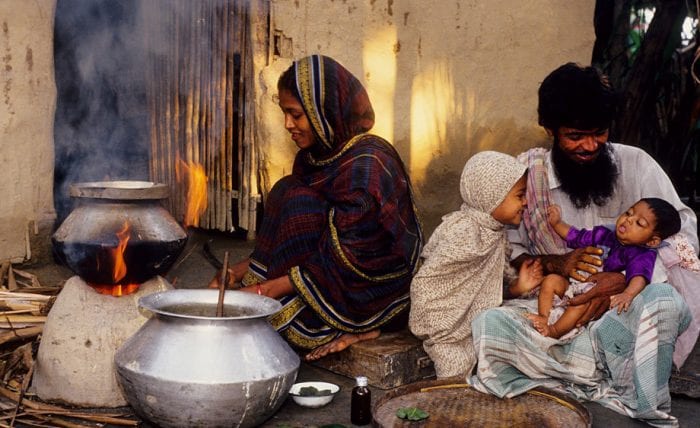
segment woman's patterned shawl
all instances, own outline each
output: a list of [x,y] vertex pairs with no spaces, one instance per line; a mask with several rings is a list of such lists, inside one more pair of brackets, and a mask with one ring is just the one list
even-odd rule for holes
[[[374,123],[374,114],[366,92],[358,80],[337,62],[327,57],[315,55],[295,62],[296,79],[303,106],[317,136],[317,143],[309,150],[301,150],[295,160],[292,177],[306,189],[291,186],[286,192],[281,207],[271,209],[279,212],[287,204],[296,207],[298,217],[304,212],[323,213],[326,222],[304,223],[304,230],[295,231],[286,226],[284,233],[275,232],[274,236],[260,236],[261,240],[274,241],[287,245],[291,242],[305,240],[304,248],[311,248],[301,261],[276,259],[262,264],[254,255],[252,266],[257,267],[260,276],[282,266],[289,273],[297,296],[283,300],[284,309],[270,321],[293,343],[309,349],[330,340],[342,332],[362,332],[379,328],[398,316],[408,314],[410,280],[415,269],[422,244],[422,233],[415,209],[409,177],[398,154],[390,144],[379,137],[365,133]],[[301,194],[305,204],[293,203]],[[315,192],[315,199],[310,196],[310,191]]]

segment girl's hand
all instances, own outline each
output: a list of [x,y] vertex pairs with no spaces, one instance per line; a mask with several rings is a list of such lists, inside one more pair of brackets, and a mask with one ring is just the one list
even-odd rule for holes
[[539,259],[530,259],[523,262],[520,268],[517,283],[517,289],[527,292],[537,287],[541,282],[543,278],[543,270],[542,265]]

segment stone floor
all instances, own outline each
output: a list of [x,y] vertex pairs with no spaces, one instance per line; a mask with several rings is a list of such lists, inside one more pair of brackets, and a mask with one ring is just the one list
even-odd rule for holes
[[[274,416],[265,423],[263,427],[311,427],[335,424],[350,426],[350,394],[354,380],[302,362],[297,381],[320,380],[331,382],[340,385],[340,391],[329,405],[318,409],[302,408],[289,398]],[[237,260],[249,254],[253,244],[225,234],[199,232],[190,234],[189,242],[179,261],[175,264],[166,277],[177,288],[198,288],[205,287],[213,276],[216,270],[208,261],[203,250],[206,244],[221,261],[224,251],[230,251],[230,261]],[[647,425],[606,409],[594,403],[583,403],[590,412],[593,420],[592,426],[601,428],[616,427],[641,427]],[[681,395],[673,395],[672,414],[678,418],[682,427],[700,426],[700,399]],[[48,286],[59,286],[72,275],[67,269],[51,263],[34,262],[21,268],[38,275],[41,284]],[[696,352],[693,364],[693,382],[700,383],[700,353]],[[386,392],[372,387],[373,400],[376,400]],[[146,422],[141,426],[150,427]]]

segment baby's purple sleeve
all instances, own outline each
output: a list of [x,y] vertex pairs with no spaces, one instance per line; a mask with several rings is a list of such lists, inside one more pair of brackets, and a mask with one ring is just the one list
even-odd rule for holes
[[569,231],[566,238],[567,246],[572,249],[599,245],[609,245],[608,241],[612,235],[614,239],[614,232],[603,226],[597,226],[590,230],[584,229],[578,229],[574,227],[570,227]]
[[652,279],[657,252],[650,249],[638,248],[637,254],[632,254],[625,268],[626,283],[635,276],[641,276],[645,278],[647,284],[651,283],[651,279]]

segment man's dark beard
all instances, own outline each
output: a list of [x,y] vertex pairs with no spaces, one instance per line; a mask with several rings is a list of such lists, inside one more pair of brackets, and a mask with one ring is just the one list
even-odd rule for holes
[[596,159],[592,163],[580,164],[570,159],[559,146],[558,141],[554,141],[552,151],[553,167],[560,181],[562,190],[567,194],[576,208],[587,208],[592,202],[599,206],[604,205],[613,194],[618,175],[618,169],[614,161],[612,144],[608,143],[604,146]]

